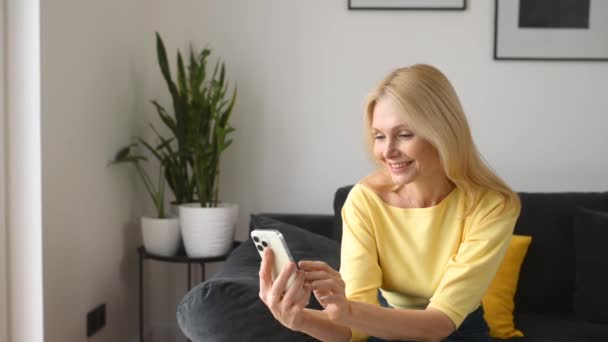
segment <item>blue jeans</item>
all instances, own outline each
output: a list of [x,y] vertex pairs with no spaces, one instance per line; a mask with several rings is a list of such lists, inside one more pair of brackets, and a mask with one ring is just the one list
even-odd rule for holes
[[[483,309],[481,306],[468,315],[458,329],[441,342],[491,342],[492,340],[489,336],[489,328],[483,317],[484,313]],[[378,296],[380,303],[383,307],[391,307],[379,293]],[[385,340],[374,337],[370,337],[367,342],[385,342]]]

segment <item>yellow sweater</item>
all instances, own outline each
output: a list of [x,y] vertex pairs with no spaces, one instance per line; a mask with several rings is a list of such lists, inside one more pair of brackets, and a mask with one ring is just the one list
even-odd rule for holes
[[[340,272],[346,284],[346,295],[351,300],[380,305],[376,296],[379,288],[390,305],[397,308],[417,309],[434,308],[446,314],[458,328],[468,314],[478,307],[504,256],[519,213],[519,209],[500,214],[503,198],[498,193],[487,191],[483,193],[479,204],[473,213],[464,219],[465,197],[461,189],[455,188],[437,205],[425,208],[401,208],[388,205],[374,191],[362,184],[356,184],[350,192],[342,210],[343,228]],[[353,341],[365,340],[368,336],[353,330]]]

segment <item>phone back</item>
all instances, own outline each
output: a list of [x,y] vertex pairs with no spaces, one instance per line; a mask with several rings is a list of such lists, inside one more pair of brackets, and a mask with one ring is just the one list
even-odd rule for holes
[[[294,261],[285,241],[281,233],[277,230],[257,229],[251,230],[251,236],[254,242],[256,248],[261,257],[263,255],[263,251],[268,247],[272,249],[274,256],[274,264],[272,268],[272,279],[275,280],[283,268],[289,263]],[[295,271],[287,281],[286,290],[290,287],[295,279]]]

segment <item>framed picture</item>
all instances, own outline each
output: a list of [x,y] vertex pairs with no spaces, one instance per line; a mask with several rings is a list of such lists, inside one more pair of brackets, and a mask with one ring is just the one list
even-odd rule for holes
[[608,61],[608,1],[602,0],[495,0],[495,23],[494,60],[545,60],[568,61]]
[[466,10],[466,0],[348,0],[348,8],[354,10]]

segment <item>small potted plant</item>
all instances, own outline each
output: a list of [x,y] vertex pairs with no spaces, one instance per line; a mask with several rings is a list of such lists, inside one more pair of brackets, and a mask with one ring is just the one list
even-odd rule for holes
[[[133,165],[144,184],[147,192],[151,199],[154,205],[156,213],[156,217],[141,216],[141,222],[142,236],[145,249],[148,253],[164,256],[175,256],[181,243],[181,237],[178,218],[167,215],[165,204],[165,167],[162,158],[160,160],[159,174],[155,183],[145,169],[142,163],[147,162],[147,158],[134,152],[139,144],[135,142],[120,149],[116,154],[110,165],[127,163]],[[154,152],[156,156],[161,157],[152,147],[140,138],[135,138]]]
[[221,255],[227,252],[232,244],[238,212],[237,204],[223,203],[219,199],[220,156],[233,143],[229,136],[235,129],[230,125],[230,117],[236,101],[236,86],[231,95],[228,94],[225,64],[218,61],[210,78],[207,72],[207,61],[212,51],[206,48],[197,53],[190,49],[189,64],[185,67],[181,54],[178,49],[177,58],[177,81],[172,79],[165,48],[160,36],[157,32],[157,55],[160,68],[172,98],[174,115],[170,116],[163,106],[153,100],[158,113],[166,127],[173,133],[175,139],[167,140],[164,149],[168,154],[166,174],[170,185],[176,196],[176,201],[179,205],[180,224],[186,252],[190,257],[205,257]]

